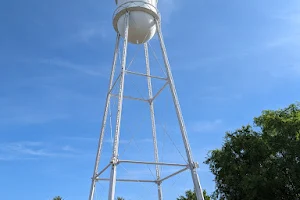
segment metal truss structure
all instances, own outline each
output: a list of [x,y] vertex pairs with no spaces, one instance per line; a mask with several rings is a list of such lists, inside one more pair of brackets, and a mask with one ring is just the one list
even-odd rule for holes
[[[125,21],[125,35],[123,44],[121,66],[121,72],[114,81],[120,40],[120,34],[117,33],[116,43],[109,84],[100,134],[100,136],[92,180],[89,198],[89,200],[94,200],[95,189],[97,181],[109,181],[109,191],[108,200],[114,200],[115,194],[116,182],[137,182],[152,183],[157,185],[158,195],[159,200],[163,200],[162,186],[162,182],[174,176],[187,170],[190,170],[195,192],[198,200],[204,200],[202,190],[197,172],[198,164],[193,159],[185,125],[176,91],[174,82],[161,30],[160,20],[156,19],[156,26],[162,54],[163,55],[166,77],[155,76],[151,75],[150,68],[148,50],[148,43],[143,43],[146,63],[146,74],[127,70],[126,64],[128,40],[129,18],[130,12],[127,11]],[[120,137],[120,129],[123,100],[124,98],[134,100],[148,102],[151,116],[153,144],[155,162],[127,160],[119,160],[118,156]],[[157,143],[154,107],[154,101],[167,86],[169,86],[175,108],[183,142],[185,148],[187,159],[187,164],[170,163],[160,162]],[[111,97],[118,98],[117,112],[116,119],[112,158],[103,170],[98,170],[104,138],[105,127],[107,122],[107,117],[109,112],[109,108]],[[117,166],[122,163],[135,164],[141,164],[154,165],[156,170],[156,180],[123,179],[117,179]],[[147,77],[148,89],[148,98],[146,99],[129,96],[124,96],[124,82],[126,73],[139,76]],[[176,166],[181,168],[181,169],[165,177],[161,177],[159,166]],[[152,87],[152,79],[158,79],[166,82],[161,88],[160,88],[156,94],[153,94]],[[103,178],[99,177],[110,168],[110,177]],[[112,92],[115,87],[119,82],[119,93],[115,94]]]

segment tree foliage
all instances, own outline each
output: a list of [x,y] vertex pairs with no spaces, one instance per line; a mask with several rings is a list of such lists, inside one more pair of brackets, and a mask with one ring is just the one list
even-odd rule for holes
[[62,197],[58,196],[57,196],[52,199],[54,200],[63,200]]
[[269,110],[263,111],[261,116],[254,118],[254,127],[245,126],[231,133],[226,133],[225,140],[222,148],[211,151],[205,163],[209,165],[210,169],[215,176],[216,188],[215,194],[219,199],[236,200],[246,199],[249,200],[260,199],[269,200],[279,200],[286,199],[293,200],[300,199],[300,118],[300,104],[293,104],[286,108],[279,110]]
[[[185,193],[185,196],[181,196],[178,198],[176,199],[179,200],[197,200],[195,192],[191,190],[187,190]],[[209,200],[211,199],[207,194],[205,190],[203,191],[204,199],[205,200]]]

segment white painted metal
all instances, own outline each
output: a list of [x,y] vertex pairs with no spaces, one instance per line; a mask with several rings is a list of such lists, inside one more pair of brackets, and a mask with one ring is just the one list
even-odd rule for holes
[[125,160],[119,160],[119,163],[125,163],[140,164],[146,164],[159,165],[172,166],[185,167],[188,165],[186,164],[171,163],[159,162],[151,162],[141,161]]
[[95,187],[99,164],[102,147],[104,136],[107,118],[111,95],[110,91],[112,90],[114,84],[113,83],[114,75],[115,73],[116,63],[118,56],[119,43],[120,39],[120,35],[118,34],[117,33],[116,46],[115,44],[114,56],[113,60],[111,73],[110,78],[109,89],[108,87],[109,92],[107,94],[104,112],[101,129],[100,136],[98,144],[98,148],[96,156],[96,160],[95,164],[94,169],[91,186],[89,198],[89,200],[93,200],[94,198]]
[[157,79],[164,80],[166,81],[167,79],[163,77],[154,76],[141,73],[135,72],[130,71],[126,70],[126,73],[131,74],[143,76]]
[[[135,0],[137,1],[141,1],[152,4],[153,5],[157,6],[158,0]],[[133,1],[131,0],[115,0],[115,1],[117,5],[118,6],[119,6],[130,1]]]
[[[154,154],[155,162],[158,163],[159,161],[158,149],[157,142],[156,126],[154,108],[154,104],[152,100],[153,98],[153,91],[152,87],[150,67],[148,49],[148,44],[146,43],[144,43],[144,48],[146,64],[147,79],[148,85],[148,89],[149,101],[151,118],[152,128],[153,145],[154,149]],[[158,189],[158,199],[161,200],[163,199],[162,193],[162,189],[161,184],[159,181],[157,185]],[[156,167],[156,176],[158,182],[160,179],[160,169],[159,165],[156,164],[155,169]]]
[[[192,155],[184,122],[170,66],[162,34],[159,14],[157,8],[157,0],[116,0],[117,8],[115,12],[113,21],[114,27],[117,33],[116,45],[110,78],[110,82],[108,90],[98,146],[91,187],[89,200],[94,200],[95,185],[97,181],[110,181],[109,189],[108,200],[114,200],[115,194],[116,182],[134,182],[155,183],[158,187],[158,199],[162,200],[163,198],[161,187],[162,182],[188,169],[190,169],[196,195],[198,200],[203,200],[203,195],[202,190],[197,172],[198,165],[194,161]],[[123,101],[124,98],[146,102],[150,105],[150,109],[152,128],[152,132],[154,152],[154,162],[126,160],[119,160],[118,156],[118,152],[120,136],[120,129]],[[160,94],[168,84],[171,92],[183,141],[185,147],[187,159],[187,164],[167,163],[159,162],[159,157],[157,145],[154,106],[153,102]],[[114,139],[112,158],[105,168],[98,173],[98,169],[104,136],[105,128],[110,100],[113,96],[118,97],[118,107],[116,119],[116,125]],[[147,164],[155,165],[156,169],[156,176],[155,180],[123,179],[117,179],[117,165],[122,163],[141,164]],[[150,66],[148,54],[148,45],[147,41],[151,39],[157,32],[165,65],[166,77],[158,77],[150,75]],[[126,66],[127,48],[128,42],[135,44],[144,44],[144,50],[146,62],[146,74],[126,70]],[[148,99],[143,99],[124,95],[124,81],[126,73],[146,77],[148,85]],[[124,39],[121,67],[123,67],[118,77],[113,82],[120,39],[121,35]],[[185,167],[161,179],[159,165],[170,166]],[[163,80],[165,83],[161,89],[153,96],[151,78]],[[102,174],[111,166],[110,178],[101,178]],[[118,95],[113,94],[112,90],[119,81],[120,86]]]
[[[121,182],[145,182],[152,183],[156,183],[156,181],[152,180],[138,180],[124,179],[116,179],[116,181]],[[97,178],[97,181],[110,181],[110,179],[106,178]]]
[[125,22],[124,27],[125,25],[125,34],[123,46],[123,50],[121,67],[122,67],[121,71],[120,82],[119,97],[117,115],[115,132],[114,145],[113,149],[112,160],[111,159],[112,166],[110,176],[110,178],[109,195],[108,200],[114,200],[115,196],[116,178],[118,159],[119,141],[120,131],[121,119],[123,104],[124,83],[126,66],[127,51],[128,39],[127,41],[128,35],[129,15],[128,11],[125,16]]
[[183,141],[185,148],[187,157],[189,164],[194,185],[195,192],[198,200],[204,200],[202,188],[201,187],[199,178],[197,172],[197,165],[194,161],[193,159],[191,150],[188,139],[184,121],[181,110],[174,82],[173,77],[171,70],[170,65],[167,54],[166,49],[164,42],[163,37],[161,30],[161,26],[160,21],[156,20],[157,31],[163,56],[168,78],[169,78],[169,84],[173,99],[174,104],[176,111],[177,116],[180,127],[181,132]]
[[95,177],[97,178],[98,177],[108,169],[111,165],[111,164],[110,162],[107,166],[98,173],[97,174]]
[[155,19],[159,19],[159,14],[157,8],[157,0],[116,0],[117,8],[114,14],[114,18],[113,23],[115,29],[124,39],[125,31],[124,27],[125,21],[125,13],[130,11],[128,42],[135,44],[141,44],[146,42],[150,40],[154,36],[156,32]]
[[156,94],[152,99],[151,101],[154,101],[164,89],[169,83],[170,82],[166,82],[162,87]]
[[174,176],[187,170],[189,167],[186,167],[182,169],[164,178],[159,181],[162,182]]
[[[129,96],[123,96],[123,98],[128,99],[140,101],[148,102],[149,100],[144,99],[140,98],[133,97]],[[119,96],[115,94],[111,94],[111,96],[116,97],[117,97]]]

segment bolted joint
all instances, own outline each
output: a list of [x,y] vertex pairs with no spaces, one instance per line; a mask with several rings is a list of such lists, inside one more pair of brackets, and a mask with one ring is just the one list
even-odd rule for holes
[[169,85],[171,82],[171,80],[169,76],[167,76],[166,80]]
[[116,165],[119,164],[119,161],[117,157],[113,157],[110,162],[112,165]]
[[99,175],[97,172],[92,178],[91,176],[92,181],[97,181],[97,179]]
[[156,180],[155,183],[156,184],[159,186],[161,185],[162,181],[160,180]]
[[199,163],[197,162],[192,162],[190,165],[190,169],[195,169],[199,168]]
[[152,98],[148,100],[148,103],[151,105],[153,103],[154,99]]

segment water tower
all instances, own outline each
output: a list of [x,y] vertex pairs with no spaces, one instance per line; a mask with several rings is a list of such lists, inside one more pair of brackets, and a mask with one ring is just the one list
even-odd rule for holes
[[[157,199],[163,200],[162,183],[166,180],[186,170],[190,170],[195,192],[198,200],[204,200],[200,183],[197,172],[198,164],[193,159],[185,125],[180,106],[167,54],[161,29],[161,21],[159,12],[157,8],[158,0],[115,0],[117,7],[114,13],[113,20],[113,25],[117,35],[108,91],[107,93],[106,100],[96,158],[90,191],[89,200],[95,200],[95,189],[98,181],[109,181],[108,200],[116,200],[115,190],[117,181],[128,182],[143,182],[156,184],[158,192]],[[134,75],[147,77],[148,89],[148,99],[145,101],[149,104],[152,126],[153,148],[155,161],[149,161],[123,160],[119,158],[120,131],[124,94],[124,80],[127,73],[136,74]],[[152,39],[155,34],[157,34],[159,41],[165,68],[166,76],[161,78],[167,82],[164,86],[169,86],[179,125],[182,139],[184,145],[187,161],[185,164],[160,162],[158,153],[156,127],[154,108],[154,100],[160,94],[153,95],[152,86],[152,79],[161,77],[155,77],[150,74],[150,67],[148,55],[148,41]],[[111,159],[106,161],[100,161],[108,164],[103,169],[99,169],[100,159],[103,147],[105,128],[107,124],[107,120],[109,113],[109,108],[113,89],[116,85],[118,81],[119,89],[117,96],[118,100],[116,114],[116,118],[113,143],[113,150]],[[118,165],[123,163],[140,164],[145,164],[154,165],[156,170],[156,180],[117,179],[117,171]],[[132,72],[127,70],[127,51],[128,43],[136,45],[143,45],[144,49],[146,65],[146,74]],[[159,166],[177,166],[182,167],[182,169],[165,177],[161,177]],[[121,56],[121,72],[115,81],[116,66],[119,50],[119,44],[121,39],[123,39],[123,44]],[[101,176],[105,170],[110,170],[110,175],[106,178],[102,178]],[[137,98],[131,98],[135,100],[141,100]]]

